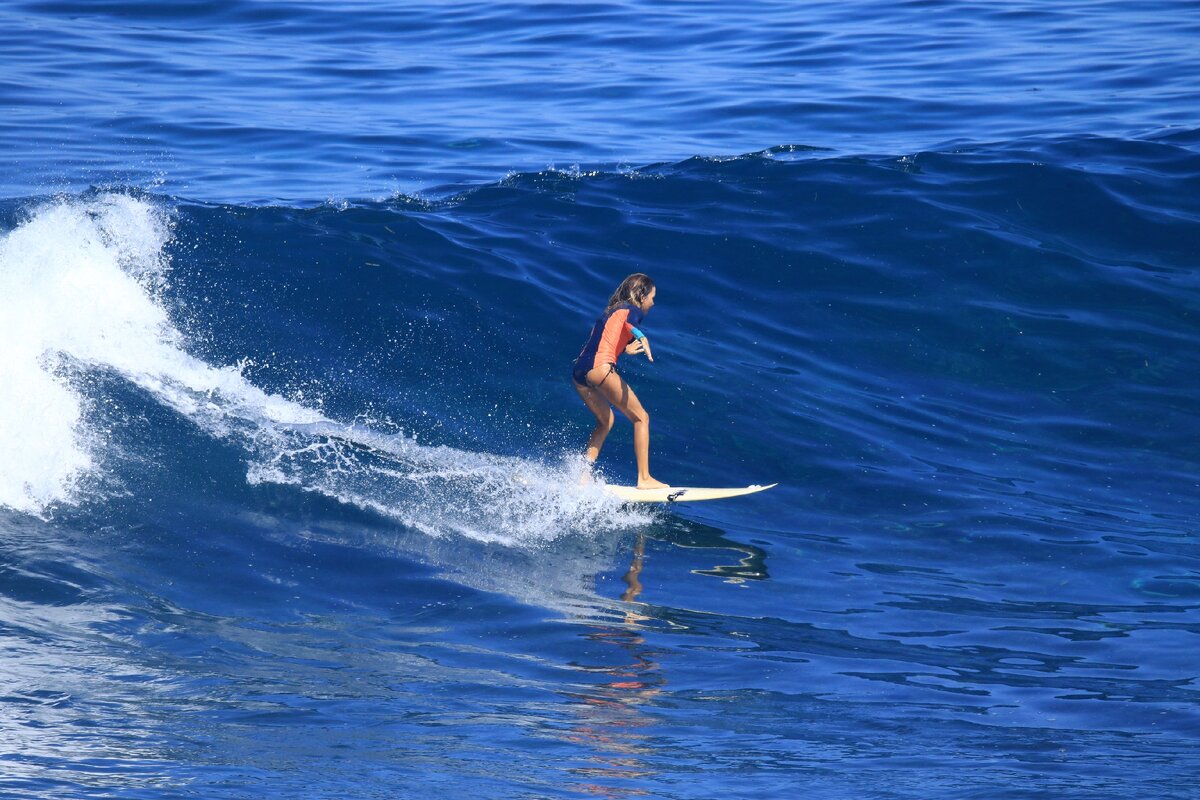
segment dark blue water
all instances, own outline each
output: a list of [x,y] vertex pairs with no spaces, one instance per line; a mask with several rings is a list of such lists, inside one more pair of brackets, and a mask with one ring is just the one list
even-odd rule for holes
[[[1191,798],[1200,769],[1200,564],[1196,410],[1200,404],[1200,63],[1193,57],[1200,21],[1190,3],[690,3],[8,3],[0,16],[0,672],[0,796],[22,798],[498,797]],[[635,270],[655,277],[658,302],[646,322],[656,362],[626,356],[621,369],[652,414],[652,471],[675,485],[781,484],[764,494],[713,504],[628,508],[575,481],[591,418],[569,385],[568,368],[614,285]],[[630,427],[619,420],[598,466],[611,482],[634,480]]]

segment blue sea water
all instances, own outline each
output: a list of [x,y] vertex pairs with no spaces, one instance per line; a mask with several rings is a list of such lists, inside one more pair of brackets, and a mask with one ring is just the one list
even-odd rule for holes
[[[1200,16],[1189,2],[445,2],[185,0],[170,3],[31,0],[0,5],[0,794],[12,798],[662,798],[1193,798],[1200,769],[1200,479],[1195,448],[1200,431]],[[569,366],[614,285],[635,270],[655,277],[658,303],[645,322],[656,362],[624,357],[621,370],[651,413],[653,473],[677,485],[781,484],[766,493],[720,503],[626,508],[576,481],[591,418],[569,385]],[[630,426],[619,420],[598,465],[603,480],[633,481]]]

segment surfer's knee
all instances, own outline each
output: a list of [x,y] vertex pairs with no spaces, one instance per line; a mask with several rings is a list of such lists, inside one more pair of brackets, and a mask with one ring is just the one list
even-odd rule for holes
[[615,421],[615,417],[610,407],[603,416],[597,416],[597,428],[602,430],[606,433],[612,429]]

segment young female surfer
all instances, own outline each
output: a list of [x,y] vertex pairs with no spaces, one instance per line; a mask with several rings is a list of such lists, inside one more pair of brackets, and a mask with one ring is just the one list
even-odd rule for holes
[[597,421],[587,446],[586,457],[589,463],[594,463],[614,422],[614,415],[610,406],[614,406],[631,420],[634,430],[634,448],[638,472],[637,488],[641,489],[664,488],[669,486],[651,477],[649,470],[649,417],[631,388],[616,371],[616,362],[621,352],[632,355],[644,353],[652,363],[653,359],[648,339],[636,327],[654,304],[656,291],[653,281],[646,274],[636,273],[625,278],[612,295],[604,312],[597,320],[572,370],[573,385]]

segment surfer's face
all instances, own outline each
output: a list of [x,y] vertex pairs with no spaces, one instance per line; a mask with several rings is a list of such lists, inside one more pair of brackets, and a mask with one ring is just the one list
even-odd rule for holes
[[650,292],[645,296],[642,299],[638,304],[639,307],[643,313],[647,313],[655,303],[656,287],[651,289]]

